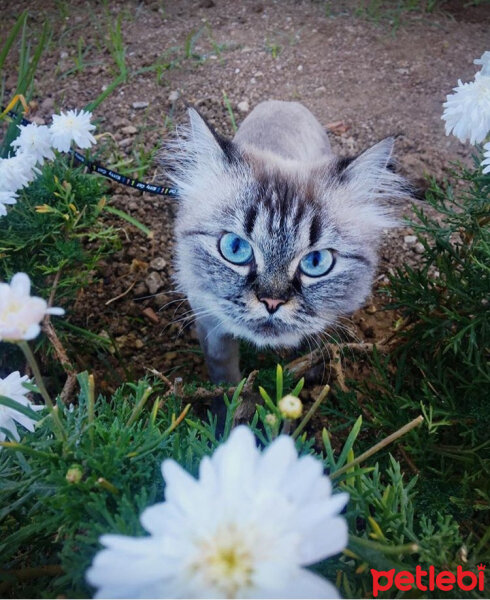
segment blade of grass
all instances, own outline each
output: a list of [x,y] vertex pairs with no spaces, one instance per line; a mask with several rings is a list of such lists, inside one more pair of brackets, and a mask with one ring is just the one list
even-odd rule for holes
[[150,229],[133,217],[125,212],[110,206],[105,205],[104,210],[108,212],[125,220],[132,225],[136,227],[145,234],[148,238],[153,238],[153,233]]

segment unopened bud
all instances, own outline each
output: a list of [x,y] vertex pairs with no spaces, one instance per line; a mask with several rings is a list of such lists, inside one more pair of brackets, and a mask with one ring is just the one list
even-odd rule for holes
[[271,426],[275,426],[277,423],[277,418],[274,414],[270,413],[268,413],[265,418],[265,422],[269,425]]
[[300,417],[302,413],[303,406],[301,400],[294,396],[290,395],[286,395],[278,402],[278,407],[283,417],[289,419],[296,419]]
[[81,481],[83,474],[82,470],[80,466],[81,465],[73,464],[68,470],[65,477],[68,483],[75,484],[79,483]]

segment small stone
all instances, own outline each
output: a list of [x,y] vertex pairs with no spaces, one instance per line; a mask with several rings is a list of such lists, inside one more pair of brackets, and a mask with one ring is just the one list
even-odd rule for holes
[[37,125],[45,125],[46,123],[44,119],[38,116],[30,116],[30,120]]
[[142,313],[147,319],[156,324],[160,323],[159,322],[159,318],[152,308],[150,307],[146,307],[142,312]]
[[52,112],[52,111],[54,107],[54,99],[50,97],[46,97],[41,103],[40,106],[40,110],[44,112]]
[[425,249],[422,243],[418,242],[419,243],[416,243],[414,247],[414,251],[418,254],[423,254],[425,251]]
[[142,340],[138,339],[136,339],[134,343],[134,347],[138,349],[140,349],[144,347],[144,342]]
[[377,312],[377,309],[375,305],[370,305],[364,310],[369,314],[373,314]]
[[300,65],[297,67],[297,71],[301,72],[302,70],[303,72],[303,67],[304,66]]
[[415,244],[417,241],[417,237],[414,235],[406,235],[405,237],[404,235],[404,240],[405,244],[410,245]]
[[146,295],[148,292],[148,290],[144,282],[139,282],[133,289],[133,295],[137,297]]
[[138,110],[144,109],[148,107],[149,106],[149,102],[143,101],[135,101],[137,102],[133,102],[132,105],[133,109]]
[[150,294],[155,294],[164,284],[164,283],[159,273],[153,270],[145,279],[145,283],[149,290]]
[[120,129],[121,133],[122,133],[126,135],[132,135],[136,134],[138,130],[135,126],[131,125],[128,125]]
[[174,90],[175,91],[171,91],[168,97],[168,101],[174,103],[172,102],[176,102],[179,99],[180,95],[180,94],[178,91]]
[[167,263],[163,258],[159,257],[157,257],[150,262],[150,268],[156,271],[160,271],[164,270],[167,264]]
[[69,58],[67,57],[69,56],[68,52],[64,51],[63,50],[60,54],[60,58],[63,59]]
[[249,111],[249,103],[246,101],[241,101],[237,106],[239,112],[244,113],[248,113]]
[[118,347],[123,348],[127,345],[128,339],[127,335],[122,335],[115,338],[115,341]]
[[120,141],[119,141],[118,145],[122,148],[130,146],[133,142],[132,138],[125,138]]
[[119,128],[130,124],[130,122],[125,118],[115,118],[113,124],[115,128]]

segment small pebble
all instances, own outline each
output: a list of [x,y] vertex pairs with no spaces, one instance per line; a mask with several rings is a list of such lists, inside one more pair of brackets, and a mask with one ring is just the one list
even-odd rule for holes
[[405,236],[404,237],[404,241],[407,245],[411,245],[416,243],[417,241],[417,237],[414,235],[407,235]]
[[137,110],[147,108],[149,105],[149,103],[145,101],[136,101],[138,102],[133,102],[132,105],[133,109]]
[[167,263],[163,258],[159,257],[157,257],[150,262],[150,266],[153,270],[158,271],[162,271],[166,267]]
[[159,322],[159,318],[151,307],[146,307],[142,312],[142,313],[147,319],[156,324],[160,323]]
[[138,130],[137,129],[135,126],[131,125],[127,125],[121,129],[121,133],[122,133],[126,135],[132,135],[136,134]]
[[177,91],[175,90],[171,92],[170,93],[168,97],[168,101],[173,103],[174,102],[178,100],[180,96],[180,93]]
[[425,251],[425,249],[422,243],[419,242],[415,244],[414,249],[417,254],[423,254]]
[[239,112],[244,113],[248,113],[249,111],[249,103],[246,101],[241,101],[237,106]]
[[145,278],[145,283],[149,290],[150,294],[154,294],[158,292],[158,290],[162,287],[164,283],[161,277],[158,272],[154,271]]

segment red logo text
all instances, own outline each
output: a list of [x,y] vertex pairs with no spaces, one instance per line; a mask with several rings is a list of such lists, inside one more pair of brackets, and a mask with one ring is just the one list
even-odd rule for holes
[[433,590],[449,591],[453,590],[455,585],[461,590],[466,591],[470,591],[476,588],[480,591],[484,591],[484,575],[485,565],[481,564],[478,567],[478,575],[471,571],[465,570],[460,566],[457,567],[456,574],[446,570],[435,574],[435,569],[432,565],[427,570],[423,570],[421,566],[417,565],[415,573],[407,571],[400,571],[395,574],[395,568],[385,571],[370,570],[373,578],[373,596],[376,598],[379,592],[389,590],[394,585],[397,590],[404,591],[409,591],[414,587],[421,591]]

